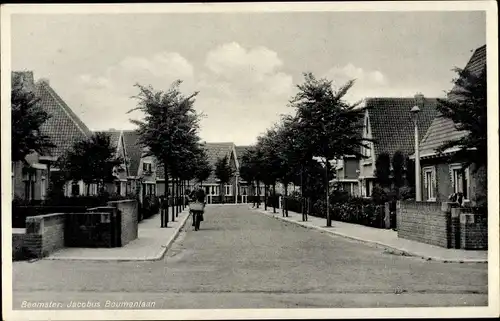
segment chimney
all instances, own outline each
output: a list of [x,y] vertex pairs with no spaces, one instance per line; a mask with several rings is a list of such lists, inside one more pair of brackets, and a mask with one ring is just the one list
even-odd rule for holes
[[419,92],[420,93],[415,94],[414,99],[415,97],[415,103],[418,107],[422,108],[424,104],[424,100],[425,98],[423,94]]

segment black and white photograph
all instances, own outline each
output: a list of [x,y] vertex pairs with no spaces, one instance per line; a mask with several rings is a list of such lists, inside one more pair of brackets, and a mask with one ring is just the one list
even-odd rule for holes
[[414,2],[228,3],[153,4],[3,5],[1,9],[2,109],[2,261],[4,314],[6,319],[213,319],[382,317],[499,316],[498,62],[497,7],[494,1]]

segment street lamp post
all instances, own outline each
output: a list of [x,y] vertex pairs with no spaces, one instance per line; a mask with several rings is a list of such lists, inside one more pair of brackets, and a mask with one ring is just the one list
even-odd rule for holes
[[421,201],[422,199],[421,192],[422,194],[421,185],[420,161],[419,147],[419,143],[418,120],[418,113],[420,112],[420,108],[418,106],[414,106],[411,110],[412,115],[413,113],[414,127],[415,149],[415,185],[416,201]]

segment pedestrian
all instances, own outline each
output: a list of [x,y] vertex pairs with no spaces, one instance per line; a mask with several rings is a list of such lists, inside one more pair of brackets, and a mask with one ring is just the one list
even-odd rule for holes
[[192,215],[193,219],[193,223],[191,224],[195,227],[195,231],[199,229],[200,222],[204,220],[203,214],[206,203],[205,197],[206,197],[204,190],[201,188],[199,188],[194,190],[191,194],[190,201],[190,211]]

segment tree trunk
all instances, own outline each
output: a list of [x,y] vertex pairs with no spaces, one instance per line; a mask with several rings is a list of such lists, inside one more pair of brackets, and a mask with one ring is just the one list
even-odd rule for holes
[[288,217],[288,182],[286,182],[285,189],[284,205],[285,215],[285,217]]
[[176,203],[175,194],[175,179],[173,176],[172,181],[172,214],[172,222],[175,222],[175,207]]
[[268,195],[267,190],[268,192],[268,185],[265,184],[264,187],[264,206],[266,211],[267,211],[267,207]]
[[273,187],[273,212],[275,215],[276,211],[276,182],[274,182]]
[[328,164],[328,160],[326,160],[325,167],[325,172],[326,178],[325,176],[326,184],[326,211],[327,223],[327,227],[331,227],[331,220],[329,208],[329,182],[328,175],[329,171]]
[[169,185],[168,181],[169,179],[167,167],[166,165],[167,163],[168,162],[164,161],[165,175],[165,183],[164,196],[164,200],[162,205],[161,216],[161,227],[167,227],[168,223],[168,195]]
[[176,216],[177,218],[180,210],[179,194],[180,190],[180,179],[178,178],[176,178]]
[[260,204],[260,183],[257,179],[256,184],[257,192],[257,196],[256,203],[257,203],[256,207],[259,208]]
[[301,186],[301,204],[302,220],[305,221],[306,221],[305,204],[304,186],[303,181],[303,166],[301,166],[300,180]]

